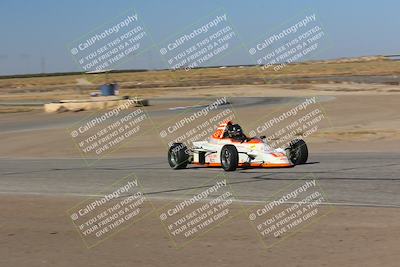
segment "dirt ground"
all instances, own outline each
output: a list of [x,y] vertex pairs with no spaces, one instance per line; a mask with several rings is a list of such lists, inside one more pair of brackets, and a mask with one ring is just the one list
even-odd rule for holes
[[[87,248],[67,215],[66,211],[79,202],[80,198],[48,196],[4,196],[0,197],[2,205],[0,212],[0,231],[1,239],[0,266],[166,266],[374,266],[398,266],[400,255],[398,251],[398,241],[400,237],[398,222],[400,215],[396,209],[386,208],[337,207],[330,213],[269,249],[265,248],[258,238],[255,231],[249,224],[247,216],[243,213],[207,233],[180,249],[176,249],[161,224],[156,212],[152,214],[92,248]],[[156,208],[164,204],[162,202],[152,201]],[[145,209],[149,209],[151,205],[145,204]],[[240,209],[237,204],[233,209]]]

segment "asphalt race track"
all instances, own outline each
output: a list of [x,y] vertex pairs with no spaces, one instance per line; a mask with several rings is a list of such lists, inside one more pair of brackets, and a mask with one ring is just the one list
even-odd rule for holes
[[[101,191],[116,180],[130,174],[135,173],[143,186],[147,195],[153,198],[183,198],[188,197],[189,192],[194,189],[200,189],[217,176],[225,173],[222,169],[216,168],[190,167],[184,170],[171,170],[165,156],[156,158],[139,158],[103,159],[100,164],[91,167],[83,166],[81,159],[0,159],[0,186],[2,194],[39,194],[92,196]],[[263,201],[277,191],[297,179],[304,179],[317,178],[330,203],[345,205],[356,205],[377,206],[400,207],[400,178],[396,175],[400,172],[399,154],[374,153],[316,154],[311,153],[308,164],[286,169],[239,169],[235,172],[228,173],[228,180],[238,199],[246,202]]]
[[[400,179],[398,175],[400,170],[399,153],[314,153],[311,149],[308,164],[284,169],[239,169],[234,172],[225,173],[221,168],[190,167],[184,170],[171,170],[168,164],[166,154],[160,153],[155,157],[119,157],[104,159],[91,166],[86,166],[82,159],[69,157],[63,158],[26,158],[22,157],[12,158],[4,157],[0,159],[0,194],[36,194],[92,196],[117,180],[133,173],[137,176],[149,197],[156,198],[189,198],[191,190],[211,186],[212,180],[224,173],[228,175],[228,181],[236,195],[237,199],[244,202],[253,202],[264,201],[280,189],[298,179],[317,179],[329,202],[342,205],[355,205],[400,207]],[[0,133],[16,133],[52,129],[64,129],[88,115],[87,113],[70,113],[61,115],[36,114],[27,120],[20,120],[16,117],[7,121],[3,121]],[[149,113],[152,117],[161,118],[172,116],[179,111],[167,107],[195,106],[202,102],[210,104],[210,99],[206,100],[201,98],[181,99],[159,99],[152,101]],[[228,99],[236,110],[249,107],[260,108],[302,101],[301,98],[276,98],[264,97],[256,98],[243,97]],[[329,101],[333,97],[321,97],[319,101]]]

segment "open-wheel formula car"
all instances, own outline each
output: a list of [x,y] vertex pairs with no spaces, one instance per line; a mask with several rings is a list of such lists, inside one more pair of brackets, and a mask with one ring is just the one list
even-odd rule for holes
[[168,155],[168,162],[172,169],[181,169],[186,168],[188,164],[193,164],[211,167],[221,167],[226,171],[233,171],[240,167],[258,167],[262,168],[285,167],[293,167],[293,166],[306,163],[308,156],[308,149],[306,144],[303,140],[299,139],[292,140],[286,148],[271,148],[264,137],[258,137],[248,138],[243,132],[239,125],[228,122],[220,124],[214,133],[208,140],[193,142],[193,146],[190,150],[182,143],[175,143],[169,148]]

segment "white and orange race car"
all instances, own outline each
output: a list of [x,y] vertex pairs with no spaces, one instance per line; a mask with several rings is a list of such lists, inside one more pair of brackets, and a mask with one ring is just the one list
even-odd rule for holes
[[296,139],[290,142],[287,148],[278,148],[274,149],[269,146],[266,140],[265,136],[249,138],[245,135],[239,125],[229,121],[219,125],[214,134],[208,140],[193,142],[193,148],[189,149],[182,143],[175,143],[169,148],[168,155],[168,162],[172,169],[181,169],[186,168],[188,164],[193,164],[211,167],[221,167],[226,171],[233,171],[240,167],[259,167],[263,168],[284,167],[293,167],[293,166],[306,163],[308,156],[308,149],[306,143],[300,139]]

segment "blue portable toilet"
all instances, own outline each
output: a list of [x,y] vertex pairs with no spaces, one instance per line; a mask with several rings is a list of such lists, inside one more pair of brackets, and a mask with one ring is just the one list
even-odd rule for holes
[[101,84],[100,91],[102,96],[111,96],[115,95],[115,90],[116,84],[103,84],[102,86]]

